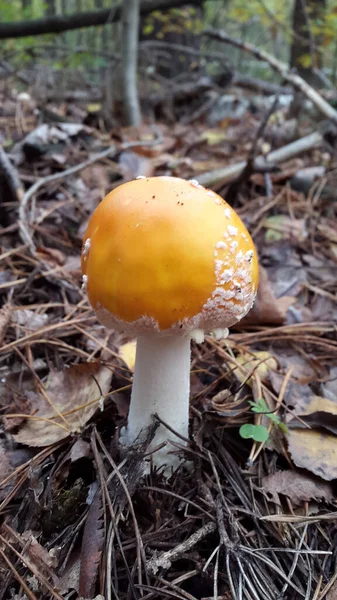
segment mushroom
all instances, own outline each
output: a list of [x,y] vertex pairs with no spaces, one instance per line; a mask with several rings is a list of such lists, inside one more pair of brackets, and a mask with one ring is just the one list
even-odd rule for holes
[[127,426],[121,430],[120,441],[125,447],[141,439],[141,432],[150,425],[156,412],[169,429],[161,423],[150,447],[162,446],[151,457],[156,466],[165,464],[175,469],[181,462],[167,442],[171,440],[187,443],[189,422],[190,346],[191,338],[202,343],[205,333],[212,332],[217,339],[226,336],[228,328],[242,319],[251,308],[256,295],[258,282],[258,258],[252,239],[236,212],[218,194],[204,188],[194,180],[189,181],[168,176],[137,179],[120,185],[104,198],[92,215],[85,234],[82,255],[83,282],[90,302],[101,324],[137,338],[136,360]]

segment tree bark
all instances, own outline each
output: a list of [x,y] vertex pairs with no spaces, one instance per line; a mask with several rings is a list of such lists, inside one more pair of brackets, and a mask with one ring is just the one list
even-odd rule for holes
[[122,64],[122,79],[123,91],[124,109],[126,124],[138,127],[141,121],[141,116],[137,85],[137,72],[138,58],[140,5],[138,0],[124,0],[122,10],[122,23],[121,42]]
[[[327,7],[326,0],[294,0],[293,16],[292,20],[293,38],[290,55],[290,63],[291,67],[296,69],[299,75],[309,83],[314,86],[322,86],[322,81],[317,71],[323,67],[322,55],[319,51],[319,47],[322,42],[321,36],[313,35],[311,28],[311,22],[323,21]],[[310,63],[307,66],[305,59]]]
[[[60,15],[47,18],[28,21],[21,21],[0,23],[0,39],[6,39],[55,33],[82,28],[101,25],[120,21],[121,17],[121,4],[114,9],[113,15],[111,9],[106,9],[67,16]],[[204,0],[143,0],[140,5],[140,15],[146,15],[153,11],[166,9],[172,7],[177,7],[190,4],[201,6]]]
[[57,13],[56,9],[55,0],[48,0],[45,5],[45,11],[46,17],[51,17],[56,15]]
[[198,22],[202,21],[203,15],[202,7],[198,8],[190,6],[186,6],[178,10],[174,9],[163,11],[153,14],[147,16],[141,20],[140,37],[140,41],[159,41],[167,44],[166,50],[171,55],[166,58],[162,57],[158,60],[156,56],[156,50],[150,53],[149,58],[156,70],[156,73],[167,78],[172,78],[177,76],[182,73],[187,73],[192,69],[200,74],[204,70],[196,56],[193,60],[187,60],[186,54],[182,51],[177,51],[169,44],[184,46],[200,51],[201,44],[201,40],[198,34]]

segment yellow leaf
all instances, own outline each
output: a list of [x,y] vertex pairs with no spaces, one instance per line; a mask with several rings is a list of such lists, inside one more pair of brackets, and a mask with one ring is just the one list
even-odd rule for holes
[[302,67],[307,68],[311,67],[312,65],[312,58],[310,54],[304,54],[298,58],[298,62]]
[[[277,361],[268,351],[256,351],[254,355],[247,353],[242,354],[236,358],[237,362],[244,367],[247,374],[253,371],[260,376],[261,381],[266,381],[270,370],[277,370]],[[247,375],[237,367],[233,372],[241,384],[246,381]],[[251,379],[249,379],[247,383],[251,384]]]
[[134,370],[136,354],[136,340],[132,340],[132,341],[126,343],[121,346],[119,350],[119,354],[130,370],[130,372]]
[[211,129],[203,132],[201,136],[200,135],[200,140],[205,141],[206,141],[208,145],[212,146],[217,144],[225,140],[226,140],[226,134],[224,131],[220,131],[215,129]]
[[101,110],[102,106],[100,103],[91,103],[87,105],[87,112],[89,113],[93,113],[98,112]]
[[296,466],[307,469],[317,475],[328,481],[337,478],[337,436],[324,433],[324,434],[317,430],[306,430],[294,429],[289,431],[288,437],[289,451]]

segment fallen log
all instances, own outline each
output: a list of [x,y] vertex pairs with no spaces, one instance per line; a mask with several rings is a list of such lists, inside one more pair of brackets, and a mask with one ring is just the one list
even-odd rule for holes
[[[323,141],[323,135],[317,131],[311,134],[269,153],[267,156],[258,156],[254,162],[254,170],[259,171],[267,170],[271,165],[275,165],[290,159],[304,152],[308,151],[321,145]],[[217,184],[224,184],[231,181],[239,175],[247,165],[247,161],[241,161],[222,168],[204,173],[197,176],[198,182],[205,186],[211,186]]]
[[[94,26],[98,26],[119,21],[121,17],[121,4],[111,9],[105,9],[68,15],[58,15],[40,19],[25,21],[6,22],[0,23],[0,39],[6,39],[33,36],[60,32]],[[154,11],[160,11],[181,6],[188,4],[193,4],[198,6],[202,6],[202,0],[142,0],[140,7],[140,15],[146,15]]]

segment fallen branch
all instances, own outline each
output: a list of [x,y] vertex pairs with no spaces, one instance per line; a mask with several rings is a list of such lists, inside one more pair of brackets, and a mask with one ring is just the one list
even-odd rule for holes
[[[254,163],[254,170],[258,171],[269,170],[271,166],[292,158],[303,152],[308,151],[322,144],[323,138],[322,133],[315,132],[270,153],[266,156],[258,156]],[[224,184],[236,177],[247,167],[247,161],[241,161],[226,167],[212,171],[204,173],[198,176],[198,182],[203,185],[208,186],[220,183]]]
[[258,144],[259,140],[262,138],[270,118],[277,108],[279,99],[279,95],[277,94],[270,108],[262,120],[256,134],[250,151],[247,160],[245,167],[240,173],[238,177],[230,185],[226,195],[227,200],[231,205],[241,186],[250,179],[250,176],[255,172]]
[[[35,182],[25,193],[19,206],[19,221],[18,221],[20,237],[24,244],[26,244],[33,255],[37,254],[30,229],[30,225],[27,220],[27,207],[30,200],[35,193],[43,186],[55,181],[65,179],[65,178],[75,174],[93,164],[116,153],[117,151],[116,146],[112,146],[81,163],[62,172],[59,172],[42,178]],[[153,140],[127,142],[121,145],[118,149],[120,151],[136,147],[153,146],[161,143],[162,139],[160,135],[156,135],[158,136]]]
[[259,93],[267,95],[280,94],[292,94],[293,92],[292,87],[288,87],[278,84],[242,74],[243,73],[235,72],[233,80],[233,85],[239,87],[255,91]]
[[205,525],[195,532],[188,538],[186,540],[170,550],[161,554],[158,556],[153,556],[146,564],[147,572],[154,575],[162,568],[166,569],[170,568],[172,562],[179,559],[181,555],[192,549],[200,540],[216,530],[217,526],[215,522],[210,522]]
[[[32,36],[54,33],[58,33],[71,30],[94,26],[98,26],[120,21],[121,15],[121,4],[112,9],[105,9],[82,13],[77,13],[70,15],[59,15],[46,18],[27,21],[6,22],[0,23],[0,39],[5,39]],[[140,9],[140,15],[146,15],[156,10],[160,11],[171,8],[182,6],[186,4],[202,5],[201,0],[143,0]]]
[[291,71],[287,64],[283,63],[268,53],[254,46],[239,39],[231,37],[224,32],[210,28],[206,28],[203,32],[203,35],[231,45],[255,56],[258,60],[265,61],[289,83],[298,90],[302,92],[307,98],[311,100],[318,110],[326,117],[337,124],[337,111],[313,88],[301,77],[298,74]]

